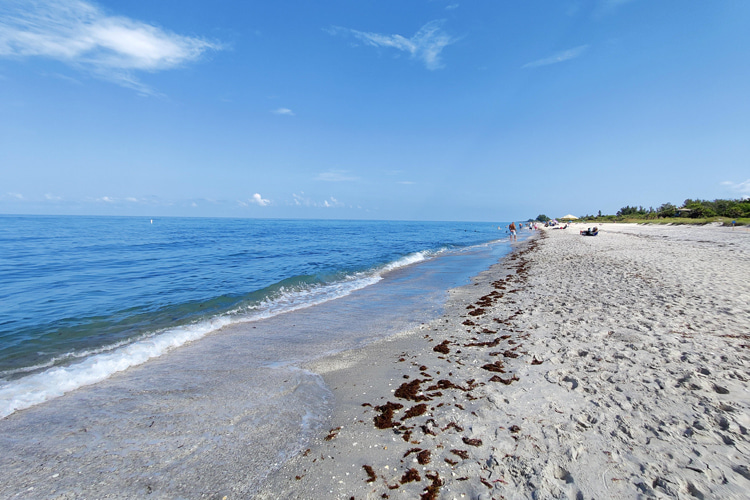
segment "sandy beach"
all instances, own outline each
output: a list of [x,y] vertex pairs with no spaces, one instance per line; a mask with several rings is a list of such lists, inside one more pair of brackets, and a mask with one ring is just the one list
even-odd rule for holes
[[750,232],[720,227],[671,227],[606,224],[597,237],[579,237],[580,223],[565,230],[546,230],[518,246],[514,253],[464,287],[453,290],[442,318],[360,349],[322,359],[306,367],[322,375],[336,401],[329,427],[306,450],[269,477],[257,498],[473,498],[747,498],[750,485],[750,389]]

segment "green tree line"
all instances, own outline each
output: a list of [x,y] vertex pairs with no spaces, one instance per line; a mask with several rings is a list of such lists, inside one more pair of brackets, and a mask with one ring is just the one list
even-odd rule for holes
[[626,206],[617,211],[616,216],[608,215],[602,216],[600,211],[598,216],[587,215],[581,218],[590,219],[601,217],[612,218],[616,217],[634,219],[651,219],[673,217],[684,217],[698,219],[702,219],[714,217],[741,218],[750,218],[750,198],[743,199],[717,199],[713,200],[689,199],[685,200],[680,208],[671,203],[664,203],[657,208],[649,207],[648,209],[642,206]]

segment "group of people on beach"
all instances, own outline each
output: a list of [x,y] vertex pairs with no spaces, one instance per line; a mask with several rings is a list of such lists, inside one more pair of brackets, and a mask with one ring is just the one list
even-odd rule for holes
[[[508,230],[511,243],[512,242],[517,240],[517,234],[518,230],[524,228],[524,223],[518,223],[518,227],[515,222],[512,222],[507,226]],[[590,228],[580,231],[580,234],[586,236],[596,236],[598,233],[598,227]],[[537,222],[528,222],[527,226],[529,230],[538,230]],[[555,229],[566,229],[570,225],[566,223],[564,226],[559,226],[553,228]],[[502,229],[499,226],[498,229]]]

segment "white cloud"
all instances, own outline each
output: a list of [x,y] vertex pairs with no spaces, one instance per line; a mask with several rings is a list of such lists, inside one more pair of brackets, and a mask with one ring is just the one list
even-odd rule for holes
[[252,198],[248,200],[251,203],[256,204],[263,207],[263,206],[267,206],[271,203],[270,200],[262,198],[262,197],[259,193],[255,193]]
[[413,181],[399,181],[398,184],[408,185],[412,185],[416,183]]
[[324,200],[322,205],[327,208],[340,207],[344,206],[344,203],[341,202],[336,199],[332,196],[328,200]]
[[315,179],[318,180],[330,182],[340,182],[355,181],[359,180],[359,177],[349,175],[349,171],[345,170],[328,170],[330,171],[319,173]]
[[409,53],[412,57],[423,61],[427,69],[434,70],[443,67],[440,56],[441,51],[447,46],[458,41],[441,30],[444,20],[436,20],[427,23],[410,39],[397,34],[383,34],[367,32],[338,27],[333,27],[327,31],[331,34],[343,33],[352,35],[369,46],[392,48]]
[[111,203],[115,203],[116,200],[113,198],[106,196],[102,196],[104,197],[97,198],[96,201],[99,202]]
[[574,59],[580,56],[588,49],[589,45],[583,45],[560,52],[552,56],[534,61],[523,65],[522,68],[532,68],[555,64]]
[[745,180],[745,181],[737,183],[731,181],[727,181],[720,183],[723,185],[728,187],[731,191],[736,192],[742,195],[750,195],[750,179]]
[[62,199],[62,197],[54,195],[48,193],[44,195],[46,200],[53,201],[61,201]]
[[9,192],[8,191],[7,195],[13,198],[15,198],[19,200],[23,200],[25,199],[23,195],[19,193]]
[[450,4],[445,7],[447,11],[448,10],[453,10],[459,7],[459,4],[457,3],[453,3],[455,4]]
[[133,197],[126,197],[125,200],[129,202],[136,203],[140,201],[137,198]]
[[22,58],[27,57],[44,57],[60,61],[126,87],[133,88],[144,94],[154,94],[152,90],[137,79],[135,73],[139,71],[153,72],[174,68],[198,59],[205,51],[222,49],[221,44],[194,37],[179,35],[144,22],[106,13],[96,5],[83,0],[4,0],[0,6],[0,57]]
[[272,111],[272,113],[280,115],[293,116],[296,114],[291,110],[287,108],[279,108],[277,109]]

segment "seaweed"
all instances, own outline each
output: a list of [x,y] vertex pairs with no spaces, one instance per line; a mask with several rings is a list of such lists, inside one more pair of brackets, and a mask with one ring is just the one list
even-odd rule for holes
[[414,379],[413,381],[401,384],[394,393],[394,396],[402,399],[411,400],[417,402],[430,400],[431,399],[423,395],[419,395],[420,389],[420,384],[424,381],[419,379]]
[[376,481],[377,477],[373,469],[370,465],[363,465],[363,469],[367,472],[368,478],[365,482],[370,483]]
[[443,342],[433,347],[433,351],[438,352],[445,354],[448,354],[450,351],[448,347],[450,343],[449,341],[445,340]]
[[426,413],[427,409],[427,404],[421,403],[407,410],[404,415],[401,419],[402,421],[406,419],[415,417]]
[[420,497],[421,500],[433,500],[437,499],[440,488],[443,484],[437,472],[433,473],[425,473],[426,477],[432,481],[425,491]]
[[519,380],[518,376],[515,373],[511,378],[507,379],[504,379],[496,375],[491,378],[489,382],[500,382],[504,384],[505,385],[509,385],[513,382]]
[[403,404],[388,402],[384,405],[375,407],[375,410],[381,413],[374,418],[374,424],[376,428],[383,429],[392,428],[397,424],[392,421],[394,413],[394,411],[403,408]]
[[505,373],[504,366],[502,362],[503,361],[498,360],[493,363],[483,365],[482,368],[488,371],[492,372]]
[[478,447],[482,445],[482,440],[480,439],[475,439],[464,437],[463,436],[462,441],[466,444],[472,446]]
[[409,482],[420,481],[422,480],[417,470],[413,468],[410,469],[401,477],[400,482],[401,484],[405,484]]

